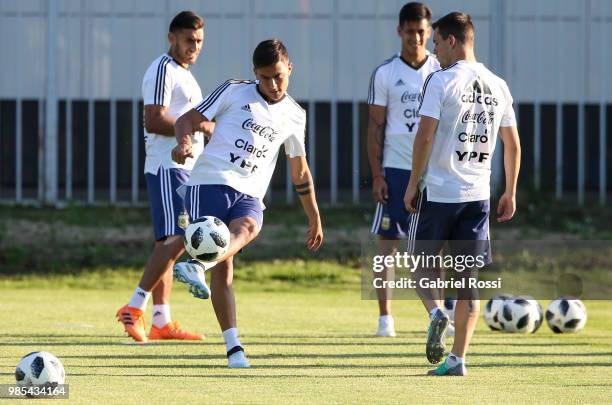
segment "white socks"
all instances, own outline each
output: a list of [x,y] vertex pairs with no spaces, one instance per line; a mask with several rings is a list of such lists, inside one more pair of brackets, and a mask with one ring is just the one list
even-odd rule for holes
[[382,323],[393,323],[394,321],[392,315],[381,315],[379,318],[379,322]]
[[230,352],[229,351],[236,346],[242,346],[238,338],[238,329],[236,328],[231,328],[222,332],[223,336],[226,346],[226,351]]
[[459,357],[455,355],[451,352],[448,357],[446,361],[448,367],[453,367],[457,365],[457,364],[461,364],[465,362],[463,361],[466,360],[462,357]]
[[153,305],[153,313],[152,320],[152,324],[158,328],[163,328],[164,326],[172,321],[171,317],[170,306],[169,304],[163,304],[159,305]]
[[226,349],[228,353],[228,368],[249,368],[250,365],[242,348],[242,346],[238,338],[238,328],[231,328],[226,330],[222,332],[226,345]]
[[141,288],[137,286],[129,303],[128,302],[128,306],[133,308],[137,308],[143,311],[145,311],[148,301],[151,296],[151,292],[146,291]]

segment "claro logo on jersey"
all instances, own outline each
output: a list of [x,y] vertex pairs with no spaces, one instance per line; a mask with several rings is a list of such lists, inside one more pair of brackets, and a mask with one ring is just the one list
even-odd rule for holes
[[249,130],[254,133],[264,138],[273,143],[278,133],[276,130],[269,126],[265,126],[255,123],[254,118],[249,118],[242,123],[242,129]]
[[490,106],[497,106],[498,102],[497,98],[493,96],[489,86],[485,83],[478,77],[465,91],[461,96],[461,100],[463,103],[478,104]]
[[236,148],[243,150],[249,153],[256,158],[266,158],[266,153],[268,152],[268,148],[264,145],[259,148],[256,146],[243,139],[237,139],[234,144]]

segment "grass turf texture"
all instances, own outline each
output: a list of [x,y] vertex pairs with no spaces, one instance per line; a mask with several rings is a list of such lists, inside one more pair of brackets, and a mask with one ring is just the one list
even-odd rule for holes
[[[253,367],[248,370],[230,370],[226,368],[225,350],[210,302],[195,300],[177,284],[172,304],[173,316],[191,330],[209,334],[204,342],[167,342],[143,346],[128,345],[120,324],[114,321],[114,312],[131,294],[131,289],[110,287],[105,290],[59,287],[43,289],[32,287],[35,283],[33,278],[29,287],[19,281],[3,283],[0,304],[0,383],[12,383],[15,366],[21,356],[32,351],[46,350],[60,357],[66,369],[72,403],[177,403],[184,401],[200,403],[422,403],[440,402],[467,403],[481,402],[528,403],[605,403],[612,395],[612,343],[610,339],[612,302],[586,301],[589,318],[586,329],[576,335],[555,335],[544,325],[535,335],[514,335],[491,332],[480,319],[468,360],[469,377],[463,379],[425,377],[426,371],[431,368],[424,356],[426,315],[419,302],[412,301],[394,302],[398,338],[375,338],[376,302],[361,300],[355,287],[340,291],[324,288],[312,289],[296,286],[290,291],[257,292],[255,283],[240,284],[237,293],[239,324],[243,341]],[[145,319],[150,322],[150,309]]]

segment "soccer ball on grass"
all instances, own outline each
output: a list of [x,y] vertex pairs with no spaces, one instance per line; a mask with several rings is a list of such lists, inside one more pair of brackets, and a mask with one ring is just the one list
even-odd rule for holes
[[26,355],[21,359],[15,370],[15,376],[17,385],[21,387],[55,387],[64,383],[65,379],[65,372],[61,361],[56,357],[50,353],[42,351],[40,352],[33,352]]

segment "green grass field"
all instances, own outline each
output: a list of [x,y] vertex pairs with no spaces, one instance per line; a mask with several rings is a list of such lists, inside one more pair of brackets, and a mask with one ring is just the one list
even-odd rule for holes
[[[468,359],[468,378],[426,378],[425,373],[431,368],[423,354],[427,317],[419,301],[394,302],[397,338],[374,338],[377,316],[377,302],[361,300],[359,263],[361,238],[367,237],[372,207],[321,209],[327,240],[319,253],[310,255],[302,246],[305,221],[302,211],[289,207],[275,207],[267,211],[264,229],[258,239],[235,260],[239,329],[253,368],[246,370],[227,370],[225,349],[210,302],[193,299],[181,284],[175,288],[172,305],[173,317],[191,330],[208,334],[204,342],[171,342],[139,346],[131,344],[113,315],[129,298],[152,246],[148,210],[140,208],[72,207],[64,210],[0,207],[0,384],[14,382],[14,369],[23,354],[44,349],[61,358],[66,369],[71,402],[80,403],[257,403],[403,403],[608,403],[612,393],[612,301],[586,301],[589,319],[585,330],[575,335],[555,335],[544,325],[534,336],[493,333],[480,321]],[[540,199],[524,200],[511,227],[491,225],[499,239],[612,239],[609,226],[612,211],[593,207],[586,210],[568,205],[542,208]]]
[[612,397],[612,321],[609,316],[612,302],[588,301],[589,321],[584,331],[574,335],[554,335],[545,325],[535,335],[511,335],[491,332],[480,321],[468,361],[469,376],[465,379],[424,377],[429,367],[424,355],[426,320],[424,311],[417,301],[395,302],[397,338],[373,338],[377,314],[375,301],[361,301],[359,291],[353,287],[343,290],[299,287],[289,290],[258,292],[256,283],[244,285],[237,292],[239,324],[243,341],[253,367],[247,370],[227,370],[222,341],[210,302],[195,300],[178,284],[174,295],[173,316],[190,329],[207,333],[205,342],[170,342],[142,346],[130,345],[114,315],[115,310],[127,300],[131,291],[128,287],[100,289],[48,287],[33,280],[29,286],[4,282],[0,304],[0,383],[12,383],[15,366],[22,355],[37,350],[51,351],[63,361],[70,387],[70,401],[77,403],[176,403],[184,401],[203,403],[427,403],[435,402],[480,403],[605,403]]

